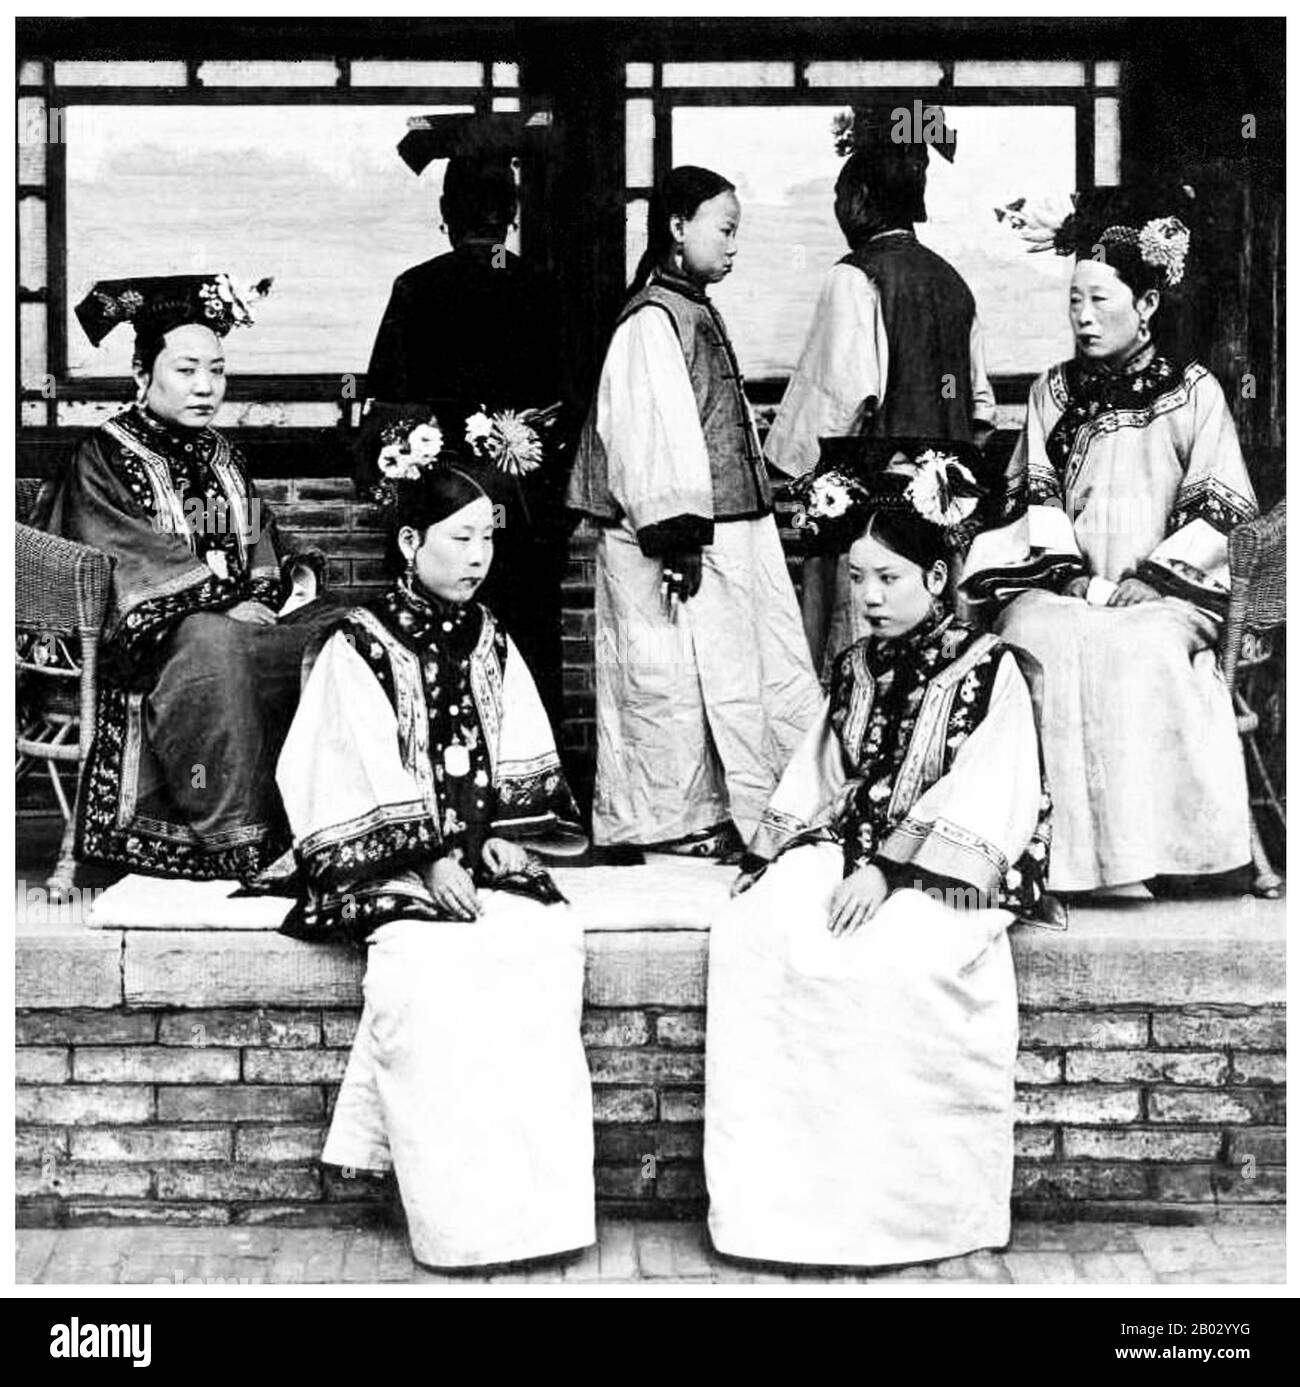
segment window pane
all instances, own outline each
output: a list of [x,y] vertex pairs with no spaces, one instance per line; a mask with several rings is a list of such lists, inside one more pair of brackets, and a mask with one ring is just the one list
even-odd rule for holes
[[697,63],[665,63],[663,67],[663,85],[683,87],[743,86],[792,86],[794,79],[793,62],[701,62]]
[[19,85],[42,85],[45,79],[45,63],[38,61],[24,61],[19,68]]
[[513,88],[519,85],[518,65],[513,63],[495,63],[492,68],[492,74],[493,86],[501,88]]
[[653,164],[655,123],[653,102],[644,98],[626,101],[625,157],[626,175],[626,187],[647,187],[652,185],[654,180]]
[[955,62],[954,81],[955,86],[996,86],[1000,85],[1055,86],[1082,86],[1084,82],[1084,64],[1080,62],[986,61],[970,60]]
[[20,303],[19,308],[20,340],[20,371],[21,385],[26,389],[40,389],[46,384],[48,368],[47,341],[47,309],[45,303]]
[[39,197],[24,197],[18,203],[19,266],[19,285],[25,289],[36,290],[46,288],[45,200]]
[[95,280],[133,275],[229,270],[243,286],[270,274],[276,281],[271,295],[257,306],[257,325],[234,335],[229,345],[231,373],[364,372],[392,281],[402,271],[448,249],[437,205],[446,161],[436,161],[417,179],[395,153],[409,117],[430,107],[311,106],[81,106],[69,108],[67,127],[68,357],[73,376],[128,375],[132,342],[129,331],[112,332],[98,350],[91,348],[71,310]]
[[45,103],[41,97],[23,97],[17,101],[17,176],[19,183],[40,186],[45,182],[45,159],[47,142],[53,137],[62,138],[62,113],[58,117],[59,129],[55,131],[53,119],[47,121]]
[[941,63],[930,61],[862,61],[858,62],[811,62],[806,67],[807,85],[815,87],[831,86],[924,87],[937,86],[942,79],[943,69]]
[[1100,87],[1114,87],[1119,85],[1120,79],[1120,63],[1111,61],[1104,61],[1095,63],[1095,84]]
[[648,199],[638,198],[628,203],[626,217],[626,281],[630,283],[633,278],[641,256],[645,251],[648,239]]
[[1099,98],[1095,101],[1094,120],[1095,141],[1094,148],[1094,181],[1097,186],[1116,186],[1120,180],[1120,161],[1121,157],[1120,140],[1119,103],[1116,98]]
[[55,85],[71,86],[184,86],[186,82],[186,66],[184,62],[165,61],[117,62],[69,61],[55,63]]
[[653,63],[627,63],[626,68],[626,85],[630,88],[648,88],[652,86],[653,80]]
[[481,85],[483,80],[483,64],[475,62],[419,62],[354,61],[351,70],[352,86],[445,87]]
[[[798,358],[826,272],[847,250],[833,214],[834,184],[842,162],[834,153],[831,126],[837,107],[753,108],[680,108],[673,113],[674,160],[714,167],[736,183],[742,206],[738,264],[732,276],[711,291],[731,330],[743,368],[752,377],[787,375]],[[1001,374],[1038,371],[1069,354],[1071,342],[1065,315],[1070,261],[1051,254],[1029,254],[1023,242],[997,222],[992,209],[1019,195],[1067,195],[1075,186],[1073,108],[948,107],[948,121],[960,135],[954,166],[935,156],[930,163],[927,202],[930,220],[917,227],[921,240],[949,260],[972,288],[986,336],[990,370]]]
[[253,86],[262,87],[299,86],[333,86],[338,82],[339,71],[336,63],[320,61],[207,61],[199,64],[198,79],[203,86]]

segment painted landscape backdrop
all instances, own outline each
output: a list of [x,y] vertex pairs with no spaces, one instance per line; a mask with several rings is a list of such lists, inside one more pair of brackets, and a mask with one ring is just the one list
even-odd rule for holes
[[[232,372],[363,372],[392,281],[404,268],[447,249],[436,207],[444,164],[433,164],[417,180],[394,149],[414,111],[375,107],[71,107],[68,122],[69,357],[74,375],[127,374],[132,337],[121,330],[92,350],[70,309],[97,278],[228,269],[242,285],[274,275],[273,294],[256,307],[258,327],[229,341]],[[834,108],[680,108],[673,117],[673,160],[715,167],[737,183],[743,209],[737,269],[715,293],[750,378],[784,375],[796,361],[825,272],[845,250],[832,214],[833,184],[840,165],[829,134]],[[1070,263],[1050,254],[1034,255],[993,216],[993,207],[1021,194],[1066,193],[1075,185],[1073,112],[1065,108],[952,108],[948,118],[959,134],[956,164],[931,158],[928,221],[919,234],[962,272],[976,294],[994,372],[1037,371],[1070,352],[1065,303]]]

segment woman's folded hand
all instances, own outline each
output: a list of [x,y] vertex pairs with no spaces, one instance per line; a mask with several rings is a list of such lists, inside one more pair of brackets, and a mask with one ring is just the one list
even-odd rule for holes
[[261,602],[250,600],[246,600],[228,609],[225,614],[232,619],[243,623],[268,625],[276,623],[276,614]]
[[889,883],[879,868],[870,865],[856,870],[839,884],[832,895],[828,912],[827,927],[833,936],[850,935],[872,918],[889,894]]
[[426,883],[435,904],[452,918],[469,921],[476,919],[483,911],[470,875],[455,857],[449,856],[436,861],[426,874]]
[[482,849],[482,861],[490,876],[494,878],[511,875],[525,870],[528,864],[528,856],[524,847],[504,839],[495,837],[485,840]]
[[1147,602],[1159,600],[1161,595],[1155,588],[1135,577],[1126,577],[1121,580],[1116,590],[1111,596],[1107,605],[1116,607],[1136,605]]

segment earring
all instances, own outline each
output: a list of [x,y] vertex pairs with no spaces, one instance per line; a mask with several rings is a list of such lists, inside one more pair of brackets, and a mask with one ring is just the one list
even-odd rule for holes
[[415,576],[415,556],[412,554],[406,556],[405,577],[408,582],[412,581]]
[[147,386],[142,383],[137,385],[137,391],[135,399],[135,404],[144,405],[147,394]]

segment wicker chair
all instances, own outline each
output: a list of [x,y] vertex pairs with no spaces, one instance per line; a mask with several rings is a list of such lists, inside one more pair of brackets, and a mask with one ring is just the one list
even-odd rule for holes
[[[30,516],[40,484],[25,479],[18,481],[16,540],[16,659],[17,675],[16,780],[21,780],[44,762],[65,823],[57,864],[48,884],[59,897],[74,884],[76,815],[81,775],[89,752],[95,724],[98,644],[109,595],[111,560],[101,551],[36,530],[21,521]],[[60,765],[74,768],[73,794],[70,801],[58,774]]]
[[1256,742],[1260,720],[1241,690],[1241,676],[1267,663],[1274,654],[1275,633],[1285,624],[1285,500],[1266,514],[1237,527],[1229,536],[1230,604],[1220,639],[1220,660],[1237,712],[1238,727],[1259,792],[1252,796],[1251,832],[1255,894],[1271,898],[1279,896],[1282,882],[1269,861],[1257,826],[1256,811],[1270,811],[1285,832],[1285,811]]

